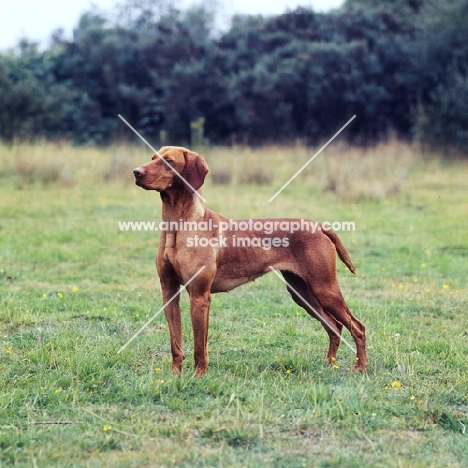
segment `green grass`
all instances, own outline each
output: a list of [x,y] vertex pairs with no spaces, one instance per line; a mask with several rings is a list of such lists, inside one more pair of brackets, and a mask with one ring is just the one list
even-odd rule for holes
[[[162,314],[120,354],[116,351],[163,305],[153,260],[158,236],[150,232],[119,232],[117,221],[160,220],[160,197],[132,185],[131,168],[150,159],[146,148],[122,146],[103,150],[51,145],[0,147],[0,466],[176,466],[291,467],[308,466],[463,467],[468,465],[468,377],[466,361],[468,354],[468,241],[467,162],[418,155],[417,150],[394,142],[364,151],[336,146],[328,148],[273,203],[267,201],[312,154],[303,148],[215,149],[200,150],[214,171],[225,170],[230,176],[219,185],[208,179],[203,193],[210,207],[231,217],[297,216],[323,220],[355,220],[357,231],[340,234],[358,270],[357,277],[338,265],[341,288],[352,311],[367,325],[369,369],[363,376],[349,373],[355,354],[342,343],[335,369],[323,363],[329,339],[321,326],[293,303],[280,280],[271,274],[229,293],[213,296],[209,345],[211,362],[205,379],[193,379],[192,341],[187,296],[182,294],[186,359],[182,378],[171,376],[168,331]],[[263,167],[267,177],[257,178]]]

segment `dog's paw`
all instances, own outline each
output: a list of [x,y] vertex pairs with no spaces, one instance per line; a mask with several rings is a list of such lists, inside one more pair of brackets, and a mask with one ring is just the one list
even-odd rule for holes
[[203,368],[197,367],[194,374],[195,378],[202,378],[206,373],[206,368]]
[[181,375],[182,371],[182,365],[174,365],[173,363],[171,370],[171,374],[175,376],[177,376]]

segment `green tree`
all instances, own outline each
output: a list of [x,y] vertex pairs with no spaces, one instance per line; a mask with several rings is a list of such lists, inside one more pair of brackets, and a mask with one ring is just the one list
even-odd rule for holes
[[[67,128],[63,126],[67,119],[73,98],[73,94],[66,84],[56,82],[53,70],[57,56],[56,51],[48,51],[39,54],[35,45],[23,40],[19,44],[20,55],[0,56],[0,137],[9,142],[15,139],[30,139],[38,136],[55,137]],[[62,136],[71,136],[66,134]]]
[[415,114],[415,134],[423,142],[433,145],[446,145],[468,149],[468,30],[467,26],[468,10],[468,0],[451,0],[446,2],[430,4],[427,8],[422,30],[415,47],[414,56],[417,95],[419,99]]

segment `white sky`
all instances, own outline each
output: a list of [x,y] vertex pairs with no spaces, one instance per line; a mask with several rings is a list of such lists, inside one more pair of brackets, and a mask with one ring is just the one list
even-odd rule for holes
[[[22,0],[2,0],[2,5],[0,11],[0,52],[17,45],[19,39],[25,37],[31,40],[40,41],[43,45],[47,45],[52,31],[60,27],[64,29],[67,37],[70,39],[81,13],[92,10],[94,5],[101,9],[108,10],[119,1],[117,0]],[[341,6],[345,0],[219,0],[223,7],[223,14],[230,15],[236,13],[259,14],[280,14],[288,9],[292,9],[299,5],[313,8],[316,12],[329,10]],[[178,5],[189,5],[196,2],[192,0],[182,0],[174,3]]]

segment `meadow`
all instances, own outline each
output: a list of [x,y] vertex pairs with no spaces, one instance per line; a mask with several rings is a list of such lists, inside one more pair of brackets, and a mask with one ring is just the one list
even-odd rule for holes
[[339,262],[338,277],[348,305],[367,328],[369,369],[365,374],[350,373],[355,354],[342,343],[334,367],[324,363],[329,338],[320,325],[292,302],[281,280],[271,274],[226,294],[214,295],[211,308],[209,347],[211,361],[206,378],[193,379],[192,337],[186,292],[181,294],[186,358],[182,377],[171,376],[168,330],[162,313],[120,354],[116,352],[163,305],[154,263],[159,234],[152,232],[121,232],[118,221],[159,221],[161,209],[159,195],[134,186],[131,169],[149,160],[151,153],[145,146],[123,144],[101,149],[48,143],[0,146],[0,466],[73,467],[221,467],[418,467],[468,467],[468,289],[468,161],[423,151],[417,147],[394,141],[365,149],[333,144],[320,155],[271,203],[267,201],[316,151],[302,146],[253,148],[200,148],[211,169],[202,192],[210,208],[231,217],[293,216],[324,221],[355,221],[356,231],[339,233],[358,271],[355,277]]

